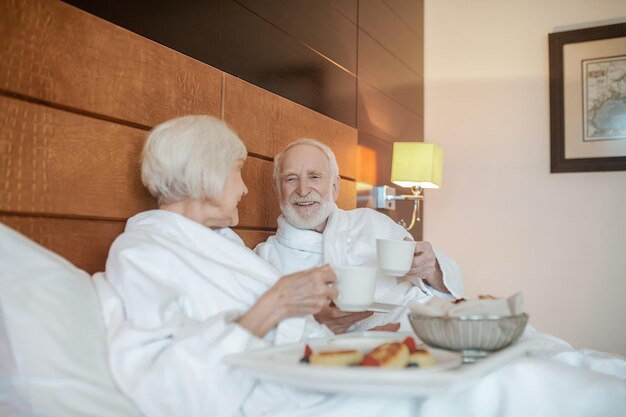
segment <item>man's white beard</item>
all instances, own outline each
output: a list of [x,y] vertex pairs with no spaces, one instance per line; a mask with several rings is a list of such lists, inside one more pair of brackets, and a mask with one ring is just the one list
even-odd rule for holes
[[[311,191],[307,196],[303,197],[297,195],[296,193],[292,194],[287,203],[285,204],[281,202],[280,207],[283,215],[287,221],[289,223],[293,226],[302,229],[314,229],[325,221],[334,209],[334,202],[331,193],[329,193],[329,199],[324,199],[317,191]],[[307,202],[315,202],[319,203],[317,212],[309,216],[302,216],[297,212],[295,207],[296,203],[305,203]]]

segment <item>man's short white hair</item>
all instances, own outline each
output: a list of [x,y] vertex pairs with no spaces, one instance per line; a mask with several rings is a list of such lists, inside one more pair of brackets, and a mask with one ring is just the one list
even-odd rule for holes
[[285,153],[294,146],[303,145],[309,145],[314,146],[321,150],[327,157],[329,161],[330,171],[330,177],[332,182],[339,174],[339,170],[336,158],[332,150],[326,145],[316,140],[308,138],[300,138],[295,141],[287,145],[283,151],[277,154],[274,158],[274,165],[273,178],[277,190],[280,194],[279,179],[280,181],[280,162]]
[[148,137],[142,153],[141,174],[143,183],[160,204],[177,202],[188,198],[200,200],[207,199],[217,201],[221,196],[232,165],[237,160],[246,158],[247,152],[244,144],[239,138],[222,120],[206,115],[190,115],[169,120],[153,128]]

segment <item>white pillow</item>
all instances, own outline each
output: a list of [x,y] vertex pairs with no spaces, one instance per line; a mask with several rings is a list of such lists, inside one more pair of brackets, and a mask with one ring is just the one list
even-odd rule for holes
[[104,327],[99,301],[90,276],[64,259],[0,223],[0,416],[59,416],[138,417],[142,414],[119,390],[112,378],[108,363]]

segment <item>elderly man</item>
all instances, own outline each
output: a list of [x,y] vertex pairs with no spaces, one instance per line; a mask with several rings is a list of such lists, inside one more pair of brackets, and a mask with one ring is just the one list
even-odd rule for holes
[[[346,211],[339,209],[334,202],[338,199],[340,183],[337,163],[333,152],[326,145],[311,139],[301,139],[287,146],[274,160],[274,179],[282,213],[278,220],[277,234],[255,248],[255,252],[286,274],[327,264],[336,265],[349,265],[372,264],[376,262],[376,238],[405,239],[411,238],[408,232],[385,215],[370,209],[362,208]],[[426,300],[433,296],[448,297],[460,297],[463,292],[463,281],[461,273],[455,262],[436,250],[427,242],[418,242],[411,270],[401,279],[383,276],[377,280],[376,300],[401,306],[390,314],[352,313],[341,312],[334,306],[327,307],[315,316],[318,321],[325,324],[337,334],[350,330],[365,330],[397,321],[403,314],[405,305],[412,300]],[[381,328],[393,330],[398,328],[388,326]]]

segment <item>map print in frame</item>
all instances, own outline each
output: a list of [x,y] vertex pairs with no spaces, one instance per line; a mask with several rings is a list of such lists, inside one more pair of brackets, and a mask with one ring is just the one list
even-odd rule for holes
[[626,56],[612,58],[588,60],[583,60],[583,90],[584,94],[583,107],[584,114],[583,141],[590,141],[626,139]]
[[626,67],[626,21],[617,23],[552,33],[548,34],[549,52],[550,98],[550,173],[605,171],[626,171]]

